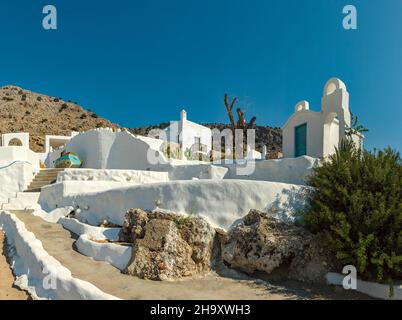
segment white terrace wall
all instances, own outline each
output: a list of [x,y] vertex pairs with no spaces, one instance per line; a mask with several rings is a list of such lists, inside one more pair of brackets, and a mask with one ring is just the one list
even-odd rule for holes
[[25,190],[28,185],[33,178],[35,172],[35,168],[29,163],[20,161],[17,161],[5,166],[0,167],[0,204],[7,202],[9,197],[14,197],[16,193]]
[[138,170],[124,170],[102,169],[65,169],[65,171],[59,173],[57,178],[57,182],[70,181],[90,181],[95,182],[102,181],[106,181],[143,184],[148,183],[169,182],[169,176],[167,172],[162,172]]
[[[57,207],[65,207],[70,206],[79,207],[81,211],[78,218],[96,226],[105,219],[113,223],[122,225],[125,213],[130,208],[141,208],[145,210],[153,210],[158,202],[161,208],[181,214],[199,215],[204,217],[217,227],[227,228],[245,215],[251,209],[257,209],[271,212],[280,218],[289,219],[294,211],[303,207],[302,186],[262,181],[232,180],[198,180],[196,181],[174,181],[167,183],[156,183],[115,188],[97,192],[87,193],[87,189],[78,182],[67,181],[43,188],[39,202],[44,210],[52,210]],[[74,187],[68,187],[74,182]]]
[[16,161],[20,161],[29,163],[36,169],[34,170],[39,170],[39,158],[38,154],[26,147],[16,146],[9,146],[5,147],[0,147],[0,166],[6,166]]
[[251,173],[247,174],[242,173],[242,168],[246,168],[246,162],[234,164],[224,163],[220,165],[228,169],[227,175],[226,173],[223,179],[241,179],[254,180],[278,182],[285,183],[302,185],[306,184],[306,180],[315,164],[319,165],[318,159],[306,156],[295,158],[287,158],[271,160],[255,161],[248,161],[247,164],[250,168]]

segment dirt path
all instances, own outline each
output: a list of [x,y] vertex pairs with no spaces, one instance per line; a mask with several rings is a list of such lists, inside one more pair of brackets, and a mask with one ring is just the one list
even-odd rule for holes
[[317,290],[311,287],[292,283],[289,287],[281,285],[272,285],[262,281],[257,281],[243,276],[239,277],[239,273],[228,269],[223,276],[215,274],[198,279],[191,278],[182,281],[170,282],[165,282],[145,280],[122,274],[118,269],[107,263],[93,260],[73,250],[75,241],[71,233],[58,224],[49,223],[26,212],[14,212],[25,224],[27,229],[33,232],[42,243],[46,251],[72,272],[73,277],[90,282],[103,291],[123,299],[209,299],[213,300],[230,299],[251,299],[255,300],[259,299],[274,300],[299,299],[357,299],[363,297],[354,293],[348,295],[335,293],[329,286],[324,290]]
[[1,252],[0,257],[0,300],[28,300],[29,298],[26,292],[22,291],[17,288],[13,287],[14,277],[11,270],[6,258],[5,251],[5,237],[3,231],[0,231],[0,248]]

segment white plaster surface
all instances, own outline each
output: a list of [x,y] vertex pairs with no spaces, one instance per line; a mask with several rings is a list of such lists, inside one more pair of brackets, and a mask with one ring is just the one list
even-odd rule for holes
[[[0,214],[0,226],[5,232],[7,238],[7,242],[13,249],[13,253],[10,258],[14,274],[19,277],[24,279],[24,285],[34,296],[47,299],[76,300],[84,299],[93,300],[101,300],[118,299],[115,297],[105,293],[90,283],[73,277],[70,271],[62,265],[45,251],[41,242],[37,239],[33,233],[28,231],[25,226],[15,215],[8,212],[2,211]],[[43,284],[49,282],[49,272],[57,285],[56,289],[45,289]]]
[[[139,184],[135,183],[121,182],[111,181],[65,181],[42,187],[41,192],[39,199],[39,203],[44,210],[49,212],[59,207],[66,207],[63,205],[61,205],[63,198],[67,196],[73,196],[79,194],[91,193],[95,192],[99,192],[115,188],[119,188],[131,186]],[[71,206],[76,206],[76,204],[72,202]]]
[[67,169],[59,173],[57,178],[57,182],[68,181],[107,181],[136,183],[141,184],[148,183],[165,182],[169,181],[169,176],[167,172],[161,172],[141,170],[123,170],[101,169],[96,170],[94,169]]
[[14,162],[24,162],[29,163],[36,169],[34,170],[39,170],[39,160],[40,156],[36,153],[25,147],[15,146],[8,146],[4,147],[0,147],[0,168],[3,167],[8,166]]
[[[306,101],[301,101],[296,104],[295,111],[287,121],[282,128],[283,138],[283,151],[284,157],[289,158],[295,157],[295,127],[307,123],[307,146],[306,155],[317,158],[326,157],[335,152],[335,148],[340,146],[340,142],[346,137],[346,128],[350,127],[351,117],[349,109],[349,94],[344,83],[340,79],[332,78],[326,83],[321,101],[321,110],[316,112],[309,109],[309,103]],[[360,138],[352,137],[357,146],[361,146],[363,137],[362,135]]]
[[166,183],[149,184],[115,188],[103,191],[87,193],[87,190],[81,192],[79,183],[75,188],[73,192],[69,192],[68,181],[45,187],[41,194],[40,203],[43,209],[70,206],[79,207],[81,211],[77,217],[80,221],[95,225],[99,225],[104,219],[117,225],[122,225],[125,213],[130,208],[140,208],[146,210],[153,210],[158,202],[160,208],[181,214],[191,214],[203,216],[213,225],[223,228],[227,228],[253,209],[268,211],[282,219],[292,219],[292,213],[304,205],[304,199],[299,194],[303,190],[302,186],[272,182],[240,180],[195,180],[191,181],[174,181]]
[[211,129],[196,123],[188,120],[186,111],[182,109],[180,116],[180,121],[171,121],[169,127],[165,129],[165,133],[166,137],[163,137],[164,140],[171,141],[175,143],[179,143],[181,146],[181,158],[185,159],[184,153],[188,150],[197,151],[194,147],[197,138],[199,138],[202,145],[205,145],[205,149],[203,153],[206,154],[212,149],[212,133]]
[[17,192],[16,197],[9,197],[8,201],[7,202],[3,204],[2,209],[5,210],[33,210],[38,209],[41,207],[38,203],[39,197],[40,192]]
[[110,129],[98,128],[77,135],[70,140],[66,146],[66,151],[78,154],[83,161],[83,168],[104,169],[124,169],[149,170],[162,171],[154,169],[160,167],[159,163],[153,164],[149,161],[148,152],[150,148],[158,157],[166,163],[166,159],[161,151],[162,149],[163,141],[158,139],[149,138],[140,136],[136,136],[126,131],[114,132]]
[[75,209],[74,208],[70,206],[68,207],[64,207],[55,209],[50,212],[47,212],[41,209],[36,209],[32,214],[41,218],[48,222],[54,223],[58,223],[60,219],[66,217],[69,213],[73,211]]
[[117,268],[121,270],[125,269],[131,258],[132,254],[132,249],[131,245],[120,245],[112,243],[99,243],[91,240],[91,236],[84,234],[79,237],[75,244],[79,252],[98,261],[105,261],[111,264]]
[[108,228],[92,226],[81,222],[74,218],[61,217],[58,221],[59,224],[63,225],[64,228],[80,236],[86,234],[90,239],[97,240],[103,240],[118,241],[118,235],[121,228]]
[[27,162],[20,161],[16,161],[9,164],[5,166],[0,167],[0,193],[2,201],[6,202],[10,197],[15,197],[18,192],[25,190],[28,184],[30,183],[34,176],[35,170],[34,166]]
[[[390,293],[390,286],[385,284],[370,282],[357,279],[356,288],[357,291],[368,295],[375,298],[387,300],[402,300],[402,283],[398,285],[393,286],[394,295],[391,298]],[[336,273],[328,273],[326,276],[327,283],[334,285],[342,286],[343,284],[344,275]]]
[[241,168],[245,167],[245,164],[227,164],[223,163],[220,165],[229,169],[227,173],[224,177],[224,179],[241,179],[254,180],[278,182],[303,185],[306,183],[306,179],[310,173],[315,163],[319,161],[317,159],[306,156],[295,158],[287,158],[271,160],[255,161],[253,162],[249,161],[248,164],[255,167],[251,174],[243,175]]
[[2,145],[3,147],[7,147],[11,141],[11,140],[16,139],[18,139],[23,147],[29,148],[29,133],[25,133],[22,132],[18,133],[7,133],[2,135]]

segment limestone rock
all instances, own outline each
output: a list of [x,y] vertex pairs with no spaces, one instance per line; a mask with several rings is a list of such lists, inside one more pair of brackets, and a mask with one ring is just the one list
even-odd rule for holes
[[209,271],[217,259],[218,261],[219,250],[216,239],[217,238],[215,230],[203,219],[199,217],[186,217],[170,213],[166,213],[158,211],[148,212],[138,209],[130,209],[126,214],[123,226],[119,236],[120,240],[133,243],[133,253],[132,258],[124,272],[131,275],[146,279],[159,280],[171,280],[204,272]]
[[223,247],[223,260],[231,266],[249,273],[256,271],[262,271],[269,274],[281,267],[285,266],[287,269],[288,278],[305,281],[321,281],[328,270],[329,264],[323,256],[323,250],[317,238],[306,230],[293,224],[285,223],[259,211],[255,210],[251,210],[248,215],[243,218],[243,222],[230,231]]
[[291,279],[298,280],[304,282],[311,282],[326,283],[325,276],[328,272],[338,271],[342,269],[340,263],[336,261],[335,254],[330,251],[330,249],[325,246],[325,240],[323,235],[319,234],[313,236],[313,237],[304,250],[295,256],[292,260],[288,270],[288,277]]
[[147,224],[144,239],[137,239],[134,245],[132,259],[125,271],[128,274],[140,277],[144,279],[159,280],[166,280],[178,278],[187,275],[191,275],[196,269],[195,262],[191,259],[192,249],[189,244],[182,239],[179,231],[176,225],[173,221],[162,219],[157,220],[152,220]]
[[137,238],[143,238],[145,234],[145,226],[148,221],[147,213],[140,209],[129,209],[126,214],[124,219],[122,228],[119,234],[119,241],[122,242],[134,243]]

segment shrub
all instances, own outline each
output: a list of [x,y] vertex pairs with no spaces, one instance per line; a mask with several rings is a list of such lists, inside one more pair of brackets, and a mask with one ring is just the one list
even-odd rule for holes
[[38,96],[37,99],[37,101],[41,101],[42,99],[42,97]]
[[400,154],[390,148],[380,151],[369,152],[365,150],[356,149],[351,142],[347,142],[333,155],[320,166],[315,167],[308,183],[313,188],[307,193],[308,205],[303,215],[303,221],[308,229],[314,232],[324,232],[329,245],[333,249],[338,261],[345,265],[354,265],[357,269],[359,278],[367,280],[392,283],[390,279],[402,279],[402,171]]
[[59,110],[59,112],[61,112],[69,107],[68,106],[66,103],[63,103]]
[[99,117],[96,113],[92,113],[91,116],[93,118],[99,118]]
[[85,113],[82,113],[80,117],[80,119],[84,119],[88,117],[87,116]]

